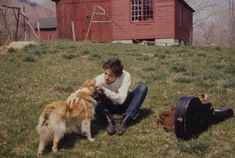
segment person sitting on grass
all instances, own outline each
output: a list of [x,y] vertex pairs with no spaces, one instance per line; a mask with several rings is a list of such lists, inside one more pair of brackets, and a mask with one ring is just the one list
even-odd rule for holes
[[[147,94],[148,89],[145,84],[141,84],[136,87],[133,91],[128,91],[131,84],[131,77],[130,73],[123,69],[123,65],[119,59],[110,59],[103,63],[103,73],[99,75],[95,78],[96,82],[96,86],[98,86],[103,92],[103,94],[98,93],[95,97],[97,104],[95,111],[97,116],[99,116],[106,123],[107,127],[106,129],[108,134],[111,135],[117,132],[120,135],[124,134],[129,124],[133,121],[141,106]],[[121,120],[118,127],[116,127],[116,124],[112,116],[114,114],[122,114]],[[65,101],[70,104],[77,99],[76,96],[76,91]]]

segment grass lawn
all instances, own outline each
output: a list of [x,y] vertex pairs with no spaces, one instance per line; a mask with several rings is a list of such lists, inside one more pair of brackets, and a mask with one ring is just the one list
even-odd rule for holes
[[[98,119],[94,120],[92,124],[92,134],[95,138],[95,142],[90,142],[86,139],[72,133],[66,134],[59,145],[59,152],[55,154],[51,152],[50,145],[44,153],[44,157],[52,157],[73,158],[82,157],[113,158],[117,157],[124,158],[182,158],[180,157],[195,158],[207,157],[216,158],[230,158],[235,157],[235,121],[234,117],[213,126],[207,131],[203,132],[197,139],[192,139],[189,141],[182,141],[178,140],[173,132],[165,132],[162,126],[156,124],[155,120],[159,113],[168,109],[178,101],[181,96],[188,95],[192,95],[196,96],[200,93],[208,93],[210,101],[215,108],[226,106],[235,109],[235,49],[215,47],[187,47],[179,46],[169,47],[151,46],[147,47],[142,45],[126,44],[102,44],[86,42],[82,43],[78,43],[67,41],[58,41],[54,42],[41,43],[35,46],[31,45],[21,50],[10,49],[6,52],[0,52],[0,158],[7,157],[36,157],[38,142],[38,136],[35,129],[40,114],[45,105],[59,99],[65,99],[81,85],[86,79],[93,78],[102,72],[102,65],[103,61],[109,58],[116,57],[121,58],[126,70],[132,74],[132,90],[138,83],[144,83],[148,85],[149,91],[134,125],[130,126],[127,131],[123,136],[108,136],[105,131],[105,128]],[[117,121],[121,118],[118,116],[114,117]]]

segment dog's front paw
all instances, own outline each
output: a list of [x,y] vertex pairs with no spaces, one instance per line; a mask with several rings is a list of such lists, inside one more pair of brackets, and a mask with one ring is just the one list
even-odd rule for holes
[[56,148],[52,148],[52,151],[55,153],[57,153],[58,149]]
[[42,152],[38,152],[37,154],[37,158],[42,157],[42,155],[43,157]]
[[88,140],[92,142],[93,141],[96,139],[92,138],[88,138]]

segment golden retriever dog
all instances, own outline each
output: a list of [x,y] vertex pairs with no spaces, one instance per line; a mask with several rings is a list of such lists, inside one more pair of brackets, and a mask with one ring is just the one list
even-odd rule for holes
[[88,140],[92,141],[94,140],[91,135],[90,125],[91,121],[94,117],[94,109],[96,105],[96,101],[93,98],[97,90],[95,86],[95,80],[87,80],[76,92],[77,101],[72,104],[67,104],[64,100],[60,100],[52,103],[46,106],[43,111],[39,118],[38,124],[36,128],[39,135],[39,141],[38,154],[42,153],[49,140],[52,139],[53,143],[52,149],[53,153],[58,151],[57,147],[60,140],[64,135],[68,127],[74,127],[76,133],[84,135],[88,138]]

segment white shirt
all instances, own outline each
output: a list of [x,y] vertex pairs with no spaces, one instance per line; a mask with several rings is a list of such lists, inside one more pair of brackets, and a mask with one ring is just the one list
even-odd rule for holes
[[123,69],[121,76],[117,78],[114,82],[110,84],[106,84],[104,77],[104,73],[103,73],[95,78],[96,82],[96,86],[102,86],[104,89],[104,94],[115,104],[123,104],[126,99],[130,85],[131,85],[131,77],[130,73],[124,70]]

